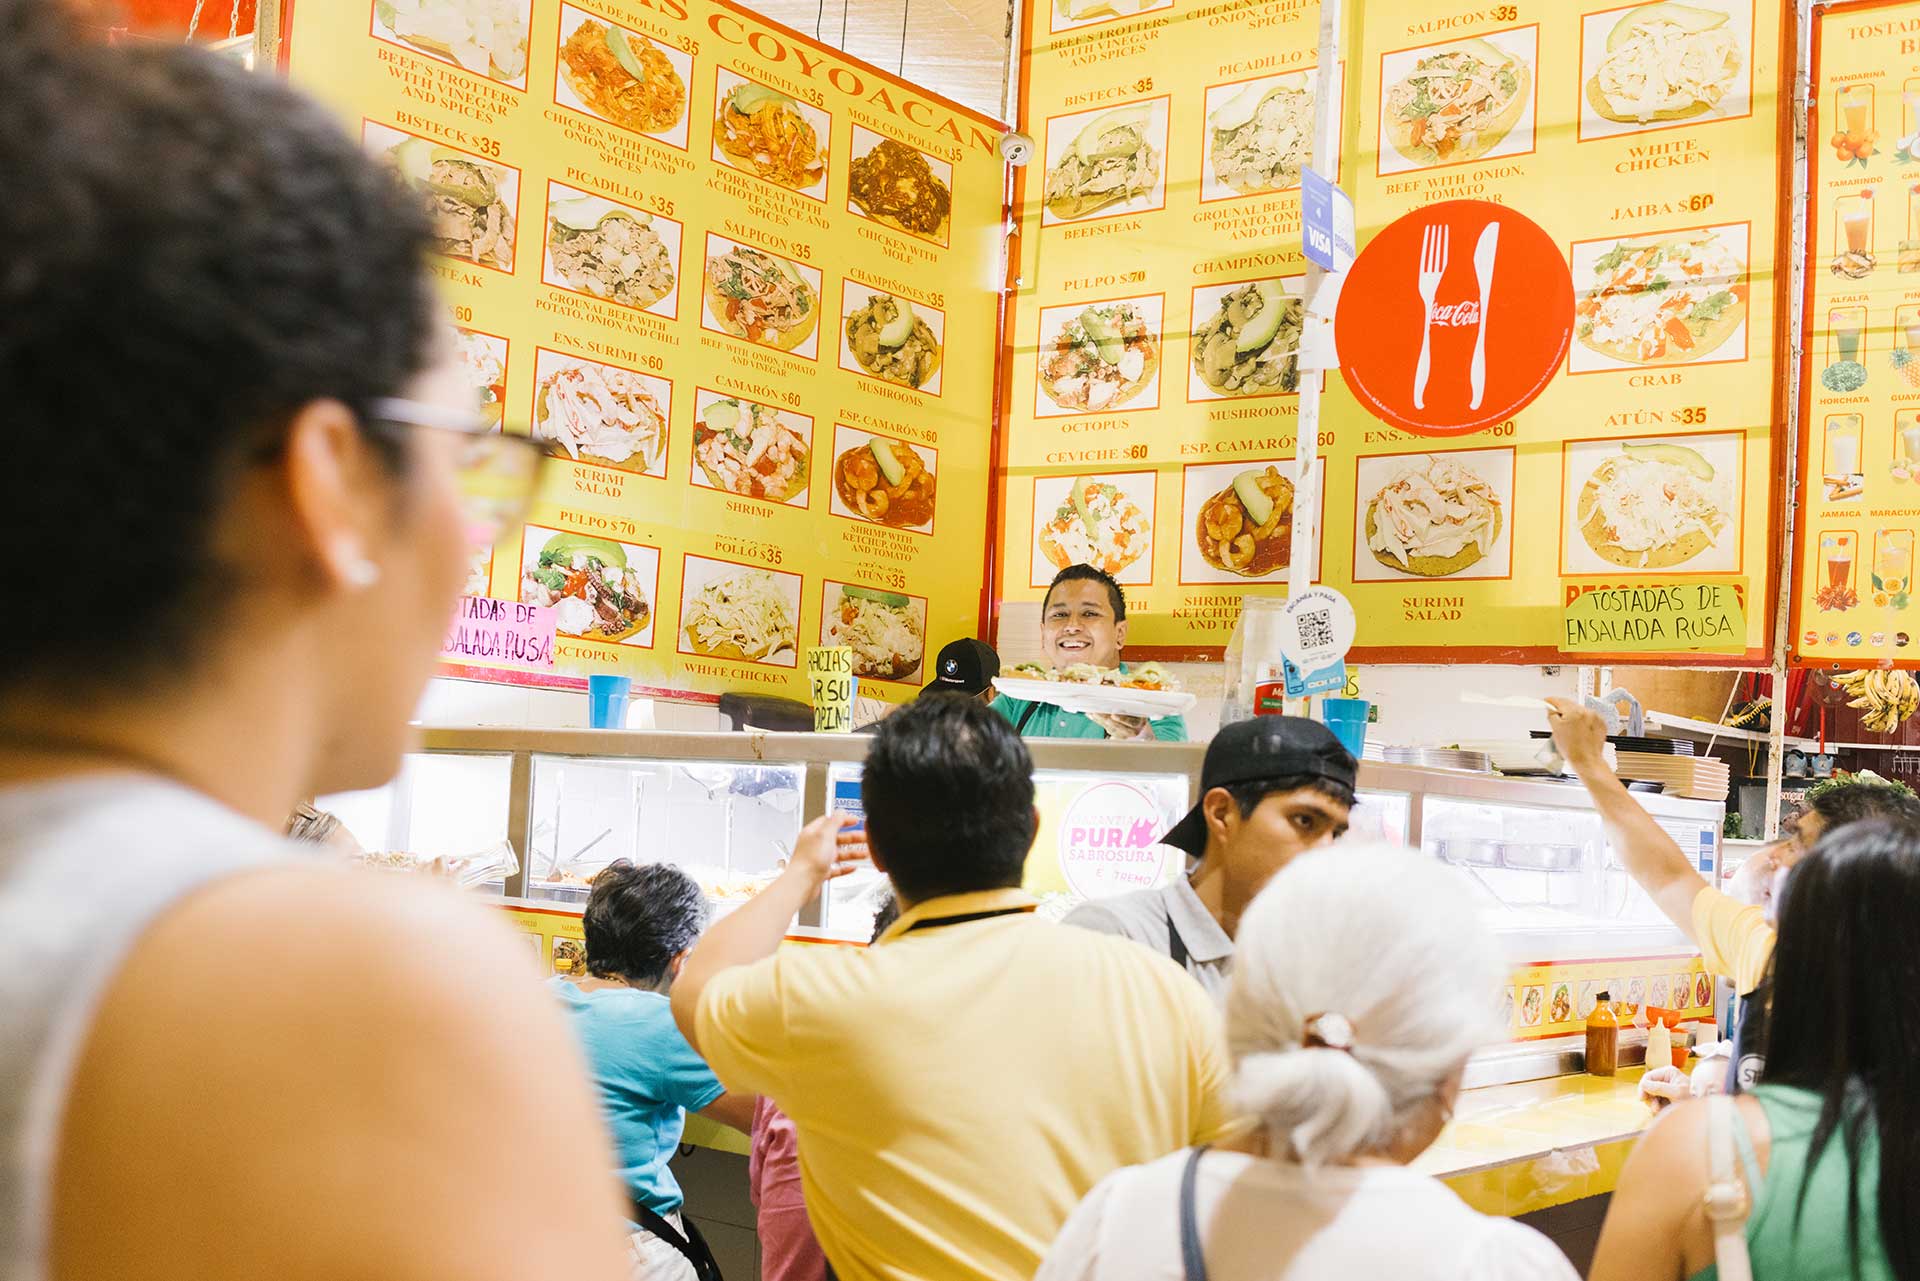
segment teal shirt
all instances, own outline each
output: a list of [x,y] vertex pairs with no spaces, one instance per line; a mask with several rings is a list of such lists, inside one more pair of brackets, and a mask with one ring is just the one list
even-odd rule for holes
[[563,977],[549,980],[549,989],[560,1001],[588,1060],[614,1144],[621,1180],[635,1199],[662,1216],[679,1210],[684,1197],[668,1165],[679,1144],[687,1111],[704,1109],[725,1093],[722,1085],[677,1029],[667,995],[623,987],[584,991]]
[[[1755,1281],[1849,1281],[1853,1276],[1847,1230],[1848,1161],[1844,1139],[1837,1131],[1828,1141],[1808,1178],[1807,1157],[1822,1105],[1820,1096],[1806,1089],[1762,1083],[1749,1091],[1764,1110],[1771,1134],[1769,1163],[1765,1175],[1758,1175],[1750,1138],[1744,1125],[1736,1124],[1735,1137],[1752,1195],[1752,1206],[1745,1230]],[[1879,1150],[1877,1130],[1870,1123],[1862,1137],[1857,1175],[1860,1239],[1860,1281],[1894,1281],[1881,1239],[1878,1214]],[[1794,1230],[1795,1206],[1803,1178],[1809,1183],[1799,1231]],[[1694,1276],[1693,1281],[1718,1281],[1717,1265],[1710,1265]]]
[[[1067,739],[1107,739],[1107,732],[1085,714],[1067,711],[1053,704],[1028,702],[1001,695],[990,705],[1018,728],[1030,707],[1034,712],[1020,731],[1023,737]],[[1162,742],[1187,742],[1187,729],[1183,717],[1176,715],[1150,721],[1151,737]]]

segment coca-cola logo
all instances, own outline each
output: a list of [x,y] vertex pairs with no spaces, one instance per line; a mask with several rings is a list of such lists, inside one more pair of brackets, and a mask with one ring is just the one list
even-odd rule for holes
[[1432,324],[1445,327],[1459,327],[1478,326],[1481,322],[1481,304],[1476,298],[1437,305],[1433,311]]

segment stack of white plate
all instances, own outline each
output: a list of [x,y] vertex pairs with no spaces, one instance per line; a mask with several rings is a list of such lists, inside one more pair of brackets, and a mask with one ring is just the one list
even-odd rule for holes
[[1398,747],[1390,746],[1385,749],[1385,758],[1388,763],[1439,769],[1447,769],[1483,773],[1492,772],[1492,764],[1485,752],[1465,751],[1455,748],[1417,747]]
[[1661,783],[1666,794],[1713,801],[1725,801],[1730,789],[1730,769],[1726,762],[1707,756],[1674,756],[1621,750],[1618,754],[1617,772],[1624,779]]

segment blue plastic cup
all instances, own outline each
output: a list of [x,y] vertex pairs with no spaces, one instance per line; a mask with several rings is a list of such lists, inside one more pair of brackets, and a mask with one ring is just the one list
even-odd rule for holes
[[1367,699],[1329,698],[1322,699],[1323,722],[1356,759],[1362,757],[1366,740],[1368,719],[1371,705]]
[[632,681],[628,676],[594,674],[589,676],[590,724],[593,729],[624,728],[631,693]]

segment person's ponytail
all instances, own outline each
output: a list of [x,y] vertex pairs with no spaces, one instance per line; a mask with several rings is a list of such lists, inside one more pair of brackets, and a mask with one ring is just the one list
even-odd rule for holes
[[1244,1113],[1262,1120],[1274,1145],[1290,1147],[1292,1157],[1308,1168],[1345,1162],[1360,1153],[1379,1150],[1391,1140],[1395,1122],[1392,1101],[1380,1079],[1351,1053],[1322,1046],[1287,1051],[1250,1053],[1239,1060],[1235,1082],[1236,1100]]

